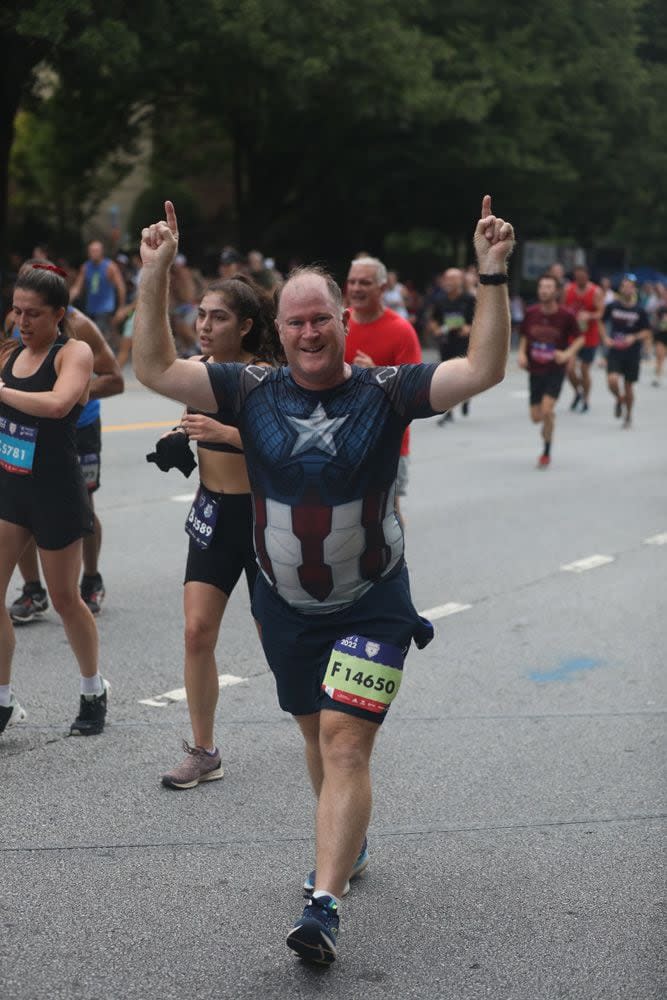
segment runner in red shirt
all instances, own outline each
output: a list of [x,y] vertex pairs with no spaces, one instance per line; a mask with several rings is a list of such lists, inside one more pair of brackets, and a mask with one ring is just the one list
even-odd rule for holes
[[[387,271],[383,263],[375,258],[366,257],[353,260],[348,274],[346,287],[349,306],[351,311],[345,349],[345,361],[355,366],[369,368],[418,363],[422,361],[421,347],[416,332],[409,322],[384,305],[383,294],[387,285]],[[406,429],[402,443],[398,469],[396,496],[396,511],[402,522],[398,498],[406,495],[408,478],[409,429]]]
[[560,393],[567,365],[584,342],[584,334],[580,332],[573,314],[558,304],[558,282],[552,275],[543,275],[538,281],[537,289],[538,303],[527,310],[520,327],[520,341],[518,355],[519,366],[529,371],[530,399],[530,416],[533,423],[542,423],[543,452],[538,461],[538,468],[546,468],[550,463],[550,451],[555,421],[555,405]]
[[579,329],[584,335],[584,343],[578,353],[572,356],[567,368],[567,374],[575,392],[570,408],[583,413],[588,411],[591,385],[590,368],[600,341],[600,322],[604,309],[604,294],[602,288],[590,281],[588,269],[582,265],[574,268],[573,274],[574,280],[566,286],[563,305],[574,313]]

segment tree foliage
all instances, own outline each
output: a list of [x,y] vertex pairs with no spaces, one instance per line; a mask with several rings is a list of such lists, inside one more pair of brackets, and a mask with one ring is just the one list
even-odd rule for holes
[[[521,0],[499,7],[488,0],[385,0],[314,0],[302,6],[283,0],[202,0],[191,6],[171,0],[63,0],[30,0],[14,6],[14,21],[0,14],[0,27],[21,112],[12,164],[17,214],[49,216],[56,231],[77,230],[126,167],[140,128],[148,122],[153,140],[153,188],[163,180],[207,191],[205,208],[217,240],[270,247],[273,252],[339,260],[361,247],[382,253],[388,247],[420,245],[428,232],[440,248],[467,242],[482,192],[488,190],[525,237],[569,236],[587,247],[613,240],[664,264],[665,197],[665,55],[667,32],[664,5],[657,0]],[[46,65],[53,71],[51,87],[37,86]]]

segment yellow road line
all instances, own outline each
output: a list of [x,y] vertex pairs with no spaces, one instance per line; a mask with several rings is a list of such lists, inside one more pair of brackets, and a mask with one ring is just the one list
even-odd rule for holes
[[154,428],[174,427],[175,417],[168,421],[153,421],[111,425],[103,425],[102,430],[105,432],[130,431]]

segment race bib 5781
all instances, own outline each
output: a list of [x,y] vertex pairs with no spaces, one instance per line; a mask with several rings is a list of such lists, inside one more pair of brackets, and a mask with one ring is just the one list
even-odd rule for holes
[[22,475],[27,475],[32,472],[37,434],[37,428],[33,426],[27,426],[0,416],[0,467],[11,473]]

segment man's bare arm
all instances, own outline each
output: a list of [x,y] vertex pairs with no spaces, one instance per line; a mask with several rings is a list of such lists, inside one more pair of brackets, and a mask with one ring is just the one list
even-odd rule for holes
[[166,220],[153,224],[142,231],[141,254],[143,265],[133,332],[133,366],[138,379],[146,386],[163,395],[205,412],[217,412],[218,405],[209,380],[207,366],[190,364],[177,358],[168,318],[169,269],[178,247],[178,233],[176,216],[172,202],[165,202]]
[[[441,363],[436,370],[431,384],[430,401],[434,411],[444,411],[501,381],[504,377],[509,348],[511,325],[507,284],[489,285],[480,284],[474,318],[471,329],[467,357],[457,358]],[[474,238],[480,274],[505,274],[508,258],[514,246],[514,234],[511,224],[491,215],[491,200],[488,195],[483,198],[481,217],[477,225]]]
[[93,351],[93,371],[95,377],[91,383],[90,392],[90,399],[96,399],[107,398],[122,393],[124,389],[124,380],[121,370],[115,357],[99,328],[91,319],[75,308],[69,317],[74,337],[87,343]]

